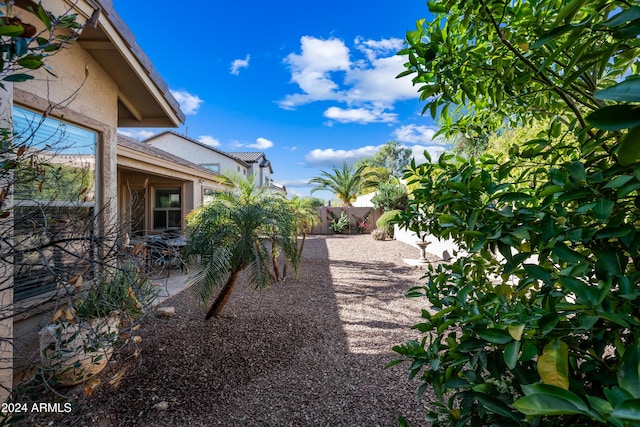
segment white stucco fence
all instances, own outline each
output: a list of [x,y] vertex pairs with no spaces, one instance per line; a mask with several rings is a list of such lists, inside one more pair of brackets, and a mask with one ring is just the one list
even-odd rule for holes
[[[428,235],[424,240],[431,243],[426,248],[426,252],[433,254],[443,259],[448,260],[453,256],[454,252],[458,252],[459,250],[458,246],[451,240],[441,240],[432,235]],[[400,229],[396,224],[394,227],[394,239],[414,246],[418,250],[419,250],[416,242],[420,240],[416,234],[406,229]]]

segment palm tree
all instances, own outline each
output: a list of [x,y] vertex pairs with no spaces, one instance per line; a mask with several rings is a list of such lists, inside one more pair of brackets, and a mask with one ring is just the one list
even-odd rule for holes
[[309,197],[302,198],[297,196],[294,196],[288,201],[293,211],[296,218],[297,228],[297,235],[302,237],[300,245],[298,248],[298,256],[301,256],[305,243],[308,231],[321,221],[317,208],[323,205],[322,200]]
[[192,256],[198,256],[200,261],[189,281],[206,304],[212,296],[216,288],[222,285],[222,289],[206,314],[205,319],[218,316],[230,297],[236,284],[240,272],[246,268],[250,269],[249,284],[258,289],[265,288],[277,280],[276,274],[269,270],[269,252],[266,243],[271,242],[272,251],[282,251],[287,259],[291,261],[297,274],[298,260],[296,242],[296,221],[293,213],[283,196],[269,192],[264,188],[257,188],[251,180],[230,177],[229,181],[234,186],[229,190],[218,193],[211,202],[190,214],[187,219],[188,253]]
[[308,182],[317,185],[311,189],[311,193],[321,190],[327,190],[333,192],[342,202],[344,206],[352,206],[352,204],[365,188],[373,186],[380,178],[378,173],[374,170],[365,171],[367,165],[362,165],[354,169],[348,166],[345,161],[341,171],[334,166],[331,173],[322,170],[320,176],[311,178]]

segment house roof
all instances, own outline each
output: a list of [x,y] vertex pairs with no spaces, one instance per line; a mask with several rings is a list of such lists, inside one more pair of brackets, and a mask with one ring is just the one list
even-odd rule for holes
[[185,116],[176,100],[171,94],[165,82],[156,71],[152,63],[137,43],[133,34],[114,9],[111,0],[87,0],[74,5],[83,17],[96,24],[94,26],[86,25],[79,37],[78,42],[111,76],[119,88],[118,99],[118,127],[176,127],[185,121]]
[[264,156],[264,153],[260,152],[231,152],[230,154],[248,163],[253,163],[257,162],[260,158]]
[[214,147],[210,145],[206,144],[182,134],[172,130],[168,130],[155,135],[143,141],[145,143],[150,144],[153,140],[158,139],[163,135],[170,134],[187,141],[229,158],[241,164],[245,167],[249,167],[251,165],[246,161],[237,156],[233,153],[225,152]]
[[137,141],[129,137],[119,134],[118,135],[118,146],[124,147],[143,153],[152,157],[166,161],[186,167],[207,175],[211,175],[211,179],[215,179],[219,175],[209,169],[167,152],[145,143]]

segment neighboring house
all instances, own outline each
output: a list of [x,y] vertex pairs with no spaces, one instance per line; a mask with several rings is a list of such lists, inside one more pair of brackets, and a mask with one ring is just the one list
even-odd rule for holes
[[166,131],[147,139],[144,142],[216,172],[223,173],[233,173],[252,178],[257,186],[266,186],[275,191],[286,193],[286,188],[282,185],[275,184],[271,178],[273,171],[271,163],[263,152],[226,152],[186,136],[173,131]]
[[173,131],[166,131],[148,138],[143,142],[147,144],[165,151],[218,173],[233,173],[246,176],[250,168],[250,164],[230,154],[191,138]]
[[[3,242],[2,248],[21,245],[35,248],[49,236],[36,232],[63,213],[73,233],[83,231],[98,235],[107,228],[117,226],[118,218],[117,206],[119,175],[124,181],[139,171],[137,167],[155,155],[138,149],[125,141],[119,154],[117,129],[127,127],[178,127],[184,120],[184,116],[165,83],[158,75],[126,26],[114,11],[110,0],[48,0],[43,6],[59,15],[69,10],[77,15],[81,24],[91,19],[91,24],[83,29],[78,41],[48,59],[47,65],[55,71],[57,78],[40,69],[34,74],[37,78],[0,89],[0,119],[5,129],[14,125],[14,139],[28,138],[44,157],[49,155],[45,150],[50,141],[64,139],[65,146],[56,157],[51,158],[60,185],[54,188],[46,202],[42,190],[35,191],[17,180],[13,200],[7,199],[4,206],[14,204],[9,217],[3,219],[4,236],[9,242]],[[51,301],[62,285],[56,281],[46,280],[47,268],[65,269],[65,254],[54,250],[29,250],[19,259],[2,264],[0,301],[4,310],[15,309],[13,318],[4,311],[0,327],[0,402],[6,398],[12,384],[12,371],[20,367],[19,358],[32,354],[37,342],[37,331],[51,320],[41,315],[52,308]],[[178,175],[165,172],[170,163],[155,159],[156,168],[152,170],[153,178],[164,175],[171,188],[187,188],[200,177],[187,165],[177,165]],[[37,25],[36,20],[24,10],[32,1],[16,0],[12,10],[25,21]],[[70,249],[83,252],[85,257],[101,257],[97,247],[78,244]],[[78,185],[85,186],[80,200],[65,200]],[[180,208],[186,210],[191,206],[185,189]],[[203,181],[216,185],[212,175],[208,181],[201,170]],[[13,237],[6,232],[8,223],[13,231]],[[138,155],[138,163],[128,156]],[[79,164],[91,166],[78,168]],[[43,174],[42,179],[52,179]]]
[[210,193],[226,189],[219,181],[219,175],[209,169],[150,145],[119,135],[118,142],[118,201],[120,221],[124,226],[124,231],[131,236],[137,236],[160,233],[166,231],[182,231],[185,226],[185,215],[200,206]]

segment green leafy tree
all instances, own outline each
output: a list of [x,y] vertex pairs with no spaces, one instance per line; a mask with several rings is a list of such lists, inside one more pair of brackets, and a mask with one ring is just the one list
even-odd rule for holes
[[[222,288],[206,314],[206,319],[219,315],[233,292],[240,274],[246,268],[250,268],[249,283],[257,289],[265,288],[278,279],[277,272],[269,270],[269,262],[274,251],[282,251],[287,260],[291,261],[297,273],[298,261],[296,238],[296,218],[288,203],[281,195],[270,192],[264,188],[259,188],[249,179],[231,178],[232,189],[217,193],[211,202],[190,214],[187,219],[188,253],[192,256],[196,255],[201,259],[191,279],[193,285],[205,303],[211,298],[218,287]],[[270,241],[271,253],[266,243]]]
[[[382,168],[387,171],[389,175],[397,178],[402,177],[405,169],[411,160],[412,154],[411,149],[401,146],[397,141],[389,141],[381,147],[379,151],[371,158],[363,159],[356,164],[356,167],[363,164],[375,168]],[[390,177],[386,177],[384,180],[388,179]]]
[[432,386],[438,399],[426,415],[433,425],[637,425],[640,421],[640,254],[640,215],[637,203],[640,187],[640,133],[638,61],[640,42],[640,8],[636,2],[574,0],[570,1],[444,0],[427,3],[436,17],[432,22],[419,21],[416,30],[407,33],[407,72],[418,87],[427,112],[442,118],[444,134],[472,133],[480,135],[505,127],[518,127],[549,123],[544,131],[495,157],[488,154],[477,159],[445,154],[436,162],[412,164],[406,178],[414,196],[401,220],[404,226],[418,233],[453,239],[462,250],[453,263],[430,267],[424,285],[412,289],[408,295],[428,298],[432,309],[422,311],[423,322],[414,327],[425,336],[394,348],[410,365],[410,377],[422,380],[421,392]]
[[308,183],[315,184],[310,193],[322,190],[326,190],[331,192],[339,198],[344,206],[351,206],[358,196],[362,194],[363,190],[379,182],[380,178],[379,174],[375,171],[365,171],[367,166],[363,165],[355,168],[350,167],[345,161],[341,169],[333,167],[331,172],[321,171],[321,175],[310,179]]

